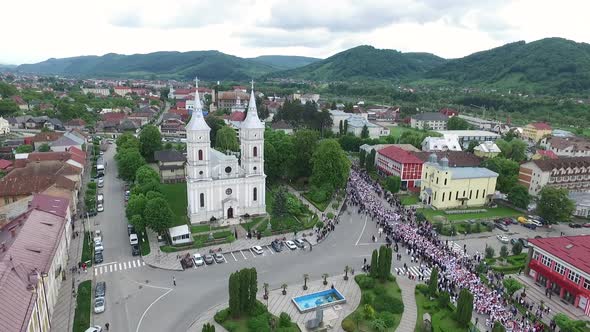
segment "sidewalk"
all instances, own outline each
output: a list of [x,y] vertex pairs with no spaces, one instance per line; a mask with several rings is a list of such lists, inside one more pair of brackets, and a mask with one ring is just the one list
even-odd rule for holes
[[403,277],[401,278],[395,278],[401,290],[404,309],[400,322],[395,332],[410,332],[414,331],[416,325],[417,317],[417,309],[415,296],[415,292],[416,282]]
[[[145,263],[151,267],[169,270],[183,270],[180,261],[179,256],[185,256],[188,252],[192,255],[195,253],[208,253],[210,249],[221,249],[222,254],[243,250],[247,250],[256,245],[261,246],[270,245],[273,240],[277,238],[283,238],[292,239],[294,237],[292,232],[265,237],[259,240],[255,238],[250,239],[244,238],[238,239],[231,243],[221,244],[194,249],[185,250],[171,253],[162,252],[157,241],[157,235],[151,229],[146,229],[150,246],[150,254],[142,257]],[[313,246],[317,245],[316,236],[308,236],[306,237],[301,237]],[[301,236],[302,232],[298,232],[297,238]],[[307,229],[306,234],[313,231]]]

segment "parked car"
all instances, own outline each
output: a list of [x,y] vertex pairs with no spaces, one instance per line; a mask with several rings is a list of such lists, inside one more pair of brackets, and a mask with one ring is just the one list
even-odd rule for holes
[[530,223],[526,223],[522,224],[523,226],[532,230],[534,230],[538,227],[534,224]]
[[104,180],[105,179],[101,178],[99,179],[97,184],[98,188],[103,188],[104,186]]
[[105,298],[103,297],[99,297],[95,299],[94,308],[94,313],[96,314],[103,313],[105,310]]
[[518,241],[519,242],[517,238],[514,238],[510,239],[510,241],[511,245],[515,245]]
[[583,227],[588,228],[590,228],[590,223],[587,223],[583,224]]
[[103,203],[104,201],[104,195],[102,194],[98,194],[97,197],[97,202],[99,203]]
[[509,238],[504,235],[500,235],[500,234],[496,236],[499,241],[503,243],[509,243]]
[[297,248],[297,247],[293,241],[285,241],[285,245],[291,250],[296,250]]
[[133,245],[139,244],[138,243],[138,238],[137,234],[133,233],[129,235],[130,244]]
[[529,247],[528,240],[524,238],[519,238],[518,241],[521,242],[521,243],[524,248],[528,248]]
[[505,224],[501,223],[497,222],[499,223],[495,223],[495,227],[503,231],[507,232],[509,230],[507,226]]
[[131,247],[132,251],[132,256],[138,256],[140,255],[140,251],[139,246],[137,243],[136,245],[132,245]]
[[106,282],[102,281],[101,282],[97,282],[95,288],[95,298],[101,297],[105,297],[106,291]]
[[[569,223],[569,227],[572,228],[582,228],[583,225],[578,223]],[[586,227],[585,225],[584,227]]]
[[281,252],[282,250],[282,242],[280,241],[275,240],[271,243],[271,247],[277,252]]
[[98,212],[102,212],[104,211],[104,207],[103,204],[98,204],[97,206],[97,210]]
[[198,253],[195,253],[193,256],[193,260],[196,266],[200,266],[204,265],[204,261],[202,256]]
[[102,243],[98,243],[98,244],[95,243],[94,247],[94,251],[96,252],[100,252],[104,251],[104,247],[103,247]]
[[263,254],[263,250],[261,246],[253,246],[251,249],[254,253],[258,255],[262,255]]
[[214,260],[213,256],[210,254],[205,254],[204,258],[205,264],[209,265],[212,264],[213,264]]
[[300,248],[304,248],[305,244],[305,241],[301,239],[295,239],[294,241],[295,245],[299,247]]
[[213,256],[216,263],[224,263],[225,261],[225,260],[222,254],[218,253],[215,253]]
[[133,225],[129,224],[127,225],[128,227],[127,226],[128,234],[129,235],[130,235],[134,233],[136,233]]
[[85,330],[84,332],[102,332],[102,327],[97,325],[93,326],[92,326]]
[[513,224],[517,224],[519,223],[517,219],[515,218],[509,218],[511,223]]
[[96,251],[94,255],[94,260],[95,264],[99,264],[103,262],[103,255],[101,251]]
[[531,219],[533,220],[529,220],[529,223],[535,225],[537,227],[542,227],[543,225],[543,223],[537,220]]

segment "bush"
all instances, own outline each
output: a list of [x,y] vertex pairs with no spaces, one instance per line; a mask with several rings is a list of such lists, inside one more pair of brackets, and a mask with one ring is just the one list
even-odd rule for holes
[[479,222],[475,224],[473,232],[476,233],[480,233],[482,230],[481,225],[482,227],[481,222],[480,224]]
[[437,298],[438,305],[442,308],[446,308],[450,302],[450,296],[448,292],[442,292],[441,294],[440,292],[438,299]]
[[320,229],[324,227],[324,223],[322,221],[318,221],[315,225],[315,227],[319,228]]
[[339,205],[339,202],[336,202],[332,204],[332,208],[334,209],[338,209]]
[[366,292],[362,294],[361,299],[361,303],[364,304],[373,304],[375,299],[375,295],[373,293],[369,292]]
[[514,255],[518,255],[522,252],[523,248],[521,242],[519,241],[512,246],[512,250],[511,250]]
[[229,308],[227,308],[217,312],[214,316],[214,320],[219,324],[221,324],[226,321],[229,316],[230,313]]
[[371,277],[367,275],[357,275],[355,278],[357,283],[361,289],[370,289],[374,288],[375,284],[375,280]]
[[352,319],[344,319],[342,323],[342,329],[347,332],[354,332],[356,329],[356,325],[353,321]]
[[495,252],[494,248],[487,246],[485,249],[485,257],[489,259],[494,257]]
[[282,311],[279,317],[279,327],[291,327],[291,318],[287,313],[283,312]]
[[238,331],[240,329],[240,325],[236,322],[232,321],[229,321],[225,323],[224,322],[223,326],[227,331],[232,332]]
[[93,182],[89,182],[87,185],[87,187],[90,189],[94,189],[95,191],[97,187],[97,183]]
[[252,308],[250,308],[250,315],[253,316],[258,316],[267,313],[267,307],[259,301],[256,301],[254,307]]
[[377,312],[381,312],[385,311],[390,312],[394,314],[399,314],[403,313],[404,307],[403,302],[399,299],[387,294],[382,293],[382,295],[376,297],[374,301],[374,307]]
[[392,328],[395,324],[396,320],[394,314],[390,312],[384,311],[385,312],[381,312],[377,315],[378,319],[381,319],[385,324],[388,328]]
[[249,319],[247,324],[250,331],[259,331],[263,332],[267,331],[270,332],[269,315],[267,314],[263,314],[258,316],[252,317]]
[[329,200],[332,194],[332,193],[327,190],[324,190],[316,187],[312,187],[312,188],[308,193],[308,197],[313,201],[317,203],[321,203],[325,202]]
[[429,294],[429,289],[427,285],[425,284],[418,284],[420,285],[416,285],[416,290],[425,296]]
[[328,219],[332,219],[334,218],[334,214],[332,212],[328,212],[326,216]]

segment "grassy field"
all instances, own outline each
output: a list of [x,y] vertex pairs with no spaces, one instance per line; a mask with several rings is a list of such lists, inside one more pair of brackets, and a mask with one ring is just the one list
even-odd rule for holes
[[441,309],[436,299],[430,300],[416,288],[415,293],[417,309],[417,314],[418,318],[416,324],[415,331],[422,331],[423,320],[422,319],[423,315],[427,312],[431,315],[433,332],[440,332],[455,331],[459,332],[468,331],[468,328],[460,326],[453,318],[454,313],[450,307],[442,308]]
[[149,243],[149,239],[146,234],[145,230],[138,233],[138,240],[140,244],[140,251],[142,256],[144,256],[149,255],[151,250],[150,247]]
[[207,224],[203,224],[201,225],[194,225],[190,226],[191,233],[193,234],[206,232],[213,231],[217,231],[227,229],[230,227],[228,226],[223,226],[211,227],[211,226]]
[[415,129],[407,127],[395,126],[388,126],[388,127],[390,130],[390,136],[395,136],[393,137],[399,138],[403,132],[408,131],[418,131]]
[[523,214],[516,210],[506,207],[501,206],[494,208],[486,208],[486,212],[473,213],[459,214],[446,214],[443,210],[421,209],[417,211],[423,213],[426,218],[431,222],[435,216],[441,216],[445,217],[448,221],[461,221],[471,219],[492,219],[502,217],[515,217],[520,216]]
[[324,202],[317,202],[311,199],[311,197],[308,192],[304,192],[303,195],[308,201],[318,209],[321,211],[325,211],[331,201],[331,199],[328,200]]
[[403,206],[404,205],[413,205],[419,203],[419,198],[417,194],[409,194],[411,195],[406,195],[400,196],[400,200]]
[[94,243],[91,237],[90,236],[90,232],[85,232],[83,243],[83,249],[81,257],[81,263],[82,263],[86,262],[88,266],[92,266],[93,260],[93,246],[92,244]]
[[172,226],[184,225],[188,223],[187,212],[187,190],[186,183],[179,183],[175,184],[161,184],[162,193],[168,202],[170,206],[176,217]]
[[92,282],[89,280],[82,282],[79,284],[77,293],[75,314],[73,324],[73,332],[83,332],[87,330],[90,325],[90,320],[92,301],[91,303],[92,293]]

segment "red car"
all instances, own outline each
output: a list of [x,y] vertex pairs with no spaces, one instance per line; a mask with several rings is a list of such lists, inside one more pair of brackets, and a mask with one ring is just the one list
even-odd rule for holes
[[583,227],[588,228],[590,228],[590,223],[587,223],[583,224]]

